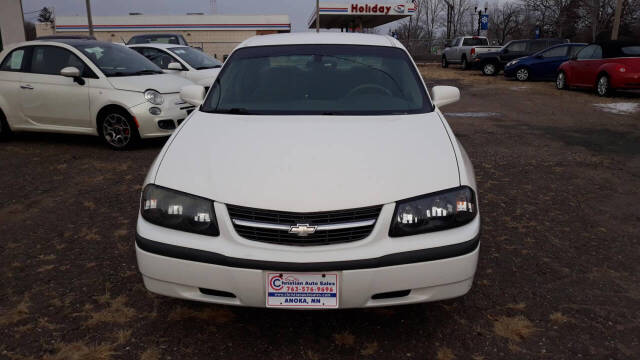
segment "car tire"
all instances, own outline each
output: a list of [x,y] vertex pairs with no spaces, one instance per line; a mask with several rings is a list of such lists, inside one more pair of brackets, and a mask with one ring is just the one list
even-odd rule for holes
[[497,67],[495,63],[491,62],[487,62],[482,65],[482,73],[487,76],[495,76],[497,73]]
[[523,82],[529,80],[529,76],[530,76],[529,70],[525,67],[521,67],[516,70],[516,79]]
[[449,64],[446,58],[447,57],[443,55],[442,58],[441,67],[444,68],[448,68]]
[[0,140],[3,140],[7,138],[11,135],[11,130],[4,114],[1,110],[0,112]]
[[467,61],[466,56],[463,56],[461,60],[462,69],[465,70],[469,69],[469,65]]
[[598,76],[598,79],[596,83],[596,91],[597,95],[603,97],[607,97],[611,95],[613,91],[612,90],[610,84],[610,80],[607,74],[602,74]]
[[137,126],[132,116],[123,110],[113,109],[107,111],[102,114],[98,122],[98,133],[107,146],[115,150],[128,150],[136,147],[140,143],[140,138]]
[[556,77],[556,88],[560,90],[567,90],[568,88],[567,82],[566,79],[566,75],[564,71],[559,71]]

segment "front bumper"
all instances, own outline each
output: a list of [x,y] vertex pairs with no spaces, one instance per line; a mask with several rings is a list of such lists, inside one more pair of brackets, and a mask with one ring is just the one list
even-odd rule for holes
[[[385,205],[373,231],[366,239],[343,244],[302,247],[267,244],[241,238],[234,230],[224,204],[216,203],[215,207],[221,236],[211,237],[181,232],[156,226],[139,217],[136,241],[136,257],[146,288],[155,293],[184,299],[241,306],[266,307],[266,272],[326,272],[337,273],[339,278],[339,308],[352,308],[397,305],[439,300],[461,296],[468,292],[472,284],[478,260],[480,220],[478,215],[471,223],[459,228],[401,238],[389,238],[387,234],[394,204]],[[399,291],[402,296],[378,296]]]
[[[164,102],[162,105],[154,105],[147,102],[134,106],[129,109],[132,115],[135,116],[139,126],[138,130],[141,138],[149,138],[169,136],[178,125],[188,116],[188,112],[194,108],[194,107],[182,101],[178,94],[163,94]],[[152,107],[157,107],[161,109],[161,115],[153,115],[148,111]],[[171,128],[161,128],[161,122],[172,124]]]

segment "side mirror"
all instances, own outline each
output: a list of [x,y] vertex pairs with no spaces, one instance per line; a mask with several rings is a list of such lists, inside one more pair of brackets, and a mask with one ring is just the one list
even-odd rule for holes
[[182,71],[183,69],[182,65],[180,63],[174,62],[172,62],[168,64],[167,69],[171,70],[175,70]]
[[60,75],[73,78],[73,81],[80,85],[84,85],[85,81],[81,76],[80,70],[77,68],[72,66],[70,67],[66,67],[62,69],[61,68]]
[[188,85],[180,89],[180,98],[184,101],[190,104],[195,106],[199,106],[203,103],[206,93],[204,87],[199,85]]
[[70,77],[75,78],[80,77],[80,72],[78,68],[72,66],[70,67],[66,67],[62,69],[61,68],[60,75],[67,77]]
[[434,86],[432,89],[432,101],[436,107],[441,107],[459,101],[460,97],[460,92],[457,87],[449,86]]

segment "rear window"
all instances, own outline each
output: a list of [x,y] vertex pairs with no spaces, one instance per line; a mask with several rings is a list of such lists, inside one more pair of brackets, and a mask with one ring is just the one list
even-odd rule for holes
[[418,113],[429,112],[433,110],[422,82],[410,58],[403,50],[389,47],[346,45],[286,45],[242,48],[233,53],[212,87],[202,107],[202,111],[219,113],[299,115],[306,114],[345,115],[372,115]]
[[488,40],[485,38],[465,38],[463,42],[463,46],[484,46],[488,45]]

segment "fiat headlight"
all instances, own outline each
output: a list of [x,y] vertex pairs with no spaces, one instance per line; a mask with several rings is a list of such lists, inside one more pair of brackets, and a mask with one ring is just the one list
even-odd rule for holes
[[145,100],[152,104],[157,105],[162,105],[164,101],[164,98],[158,91],[154,90],[146,90],[144,93]]
[[474,219],[477,213],[477,206],[474,192],[469,186],[463,186],[457,188],[446,190],[409,199],[397,202],[389,234],[390,237],[396,237],[412,235],[457,227],[468,223]]
[[145,188],[142,195],[141,208],[141,213],[143,218],[151,223],[161,226],[178,230],[195,233],[214,236],[219,235],[213,203],[211,200],[162,187],[152,184],[148,184]]

